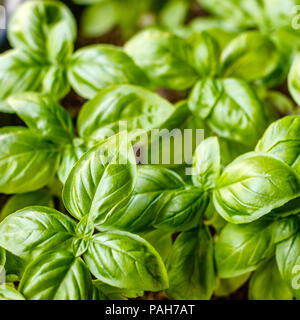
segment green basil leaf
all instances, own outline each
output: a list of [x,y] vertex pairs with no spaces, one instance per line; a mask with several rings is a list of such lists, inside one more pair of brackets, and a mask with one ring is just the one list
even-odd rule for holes
[[12,287],[7,285],[3,285],[5,286],[0,286],[0,300],[25,300],[25,298],[22,294]]
[[280,92],[274,91],[269,91],[268,89],[268,91],[264,93],[263,100],[264,98],[263,103],[267,105],[267,111],[268,117],[271,121],[275,121],[282,117],[283,115],[287,115],[292,114],[294,113],[296,108],[295,109],[294,103],[291,98],[290,98],[286,95]]
[[253,90],[248,84],[241,80],[235,79],[204,79],[197,82],[192,91],[189,98],[189,107],[194,114],[204,119],[211,130],[221,137],[236,141],[246,145],[254,146],[266,128],[267,124],[261,103]]
[[75,257],[79,257],[83,255],[88,249],[89,244],[89,240],[85,238],[75,238],[74,240],[73,238],[72,249],[73,253]]
[[269,74],[276,68],[279,62],[279,54],[274,43],[257,31],[249,31],[238,36],[229,43],[224,50],[221,57],[222,69],[222,73],[224,77],[235,77],[247,80],[248,81],[252,81],[266,77]]
[[[282,218],[278,218],[280,219],[274,221],[273,228],[273,238],[276,243],[279,243],[287,239],[292,236],[299,231],[300,225],[300,224],[299,220],[297,216],[289,216],[291,217]],[[273,218],[270,214],[270,219],[274,219]]]
[[93,288],[93,296],[92,300],[98,300],[96,301],[105,300],[127,300],[127,299],[118,293],[105,294],[106,293],[101,292],[101,289],[94,285]]
[[177,174],[170,170],[160,168],[156,166],[149,166],[144,165],[138,166],[137,177],[137,181],[132,194],[127,205],[121,209],[117,207],[104,223],[102,226],[113,226],[118,229],[123,229],[132,232],[143,232],[153,228],[153,224],[159,211],[169,199],[173,196],[176,191],[182,191],[186,186],[182,179]]
[[114,1],[102,1],[99,3],[97,3],[88,7],[83,10],[81,20],[81,30],[84,36],[88,37],[92,37],[99,36],[103,35],[110,31],[118,22],[118,18],[116,14],[115,5]]
[[0,110],[3,112],[14,112],[7,102],[6,99],[13,94],[20,93],[27,91],[35,91],[40,92],[45,90],[43,83],[49,68],[41,59],[33,57],[32,55],[27,52],[19,50],[10,50],[0,55],[0,99],[1,97]]
[[160,129],[167,129],[171,131],[175,128],[184,129],[195,129],[204,128],[204,122],[199,118],[195,117],[195,115],[190,111],[187,100],[183,100],[178,102],[175,106],[175,108],[170,116],[160,127]]
[[82,97],[90,99],[94,97],[100,90],[115,84],[135,84],[143,86],[148,86],[148,80],[144,73],[127,54],[117,47],[106,45],[93,45],[79,50],[74,54],[70,63],[68,71],[68,77],[71,84],[75,91]]
[[[143,26],[143,24],[147,25],[151,24],[154,17],[151,17],[151,4],[154,2],[151,0],[146,0],[142,1],[138,0],[127,0],[125,1],[118,1],[115,4],[115,8],[119,21],[120,28],[123,34],[123,38],[127,38],[132,35],[135,31]],[[143,19],[143,15],[149,13],[150,10],[150,21]],[[161,6],[155,2],[153,6]],[[126,14],[123,13],[126,12]]]
[[134,290],[118,288],[110,286],[98,280],[94,280],[93,282],[94,288],[94,296],[93,300],[127,300],[126,297],[129,298],[136,298],[144,295],[143,291]]
[[83,217],[77,225],[76,230],[76,235],[80,237],[86,238],[90,238],[93,234],[94,232],[94,225],[92,221],[88,215],[87,215]]
[[59,251],[45,253],[34,260],[26,269],[20,283],[19,290],[28,300],[90,300],[92,297],[93,288],[91,276],[85,264],[80,258],[76,258],[69,252],[58,250]]
[[[209,16],[202,16],[200,17],[196,17],[190,21],[190,22],[187,26],[187,28],[189,32],[188,34],[198,34],[204,31],[210,33],[211,31],[215,31],[217,29],[222,29],[225,34],[229,33],[228,30],[233,29],[231,25],[230,25],[225,21],[217,17]],[[232,37],[230,37],[231,41]]]
[[0,60],[0,65],[1,87],[0,96],[3,101],[0,106],[1,111],[12,112],[5,100],[12,94],[28,91],[33,91],[47,93],[58,99],[64,96],[70,89],[67,79],[66,65],[73,50],[73,45],[76,35],[76,22],[68,8],[62,3],[50,1],[39,2],[35,1],[31,1],[25,3],[19,7],[10,19],[8,30],[8,35],[11,45],[16,48],[1,55]]
[[67,71],[66,69],[59,65],[54,65],[50,67],[49,67],[46,74],[45,75],[43,81],[43,86],[41,90],[39,90],[39,91],[52,96],[57,100],[64,97],[70,90],[70,87],[67,76]]
[[164,262],[166,261],[168,257],[172,247],[172,233],[168,233],[163,230],[158,230],[158,229],[143,234],[141,235],[145,240],[151,244],[160,255]]
[[263,152],[271,154],[280,159],[286,163],[293,168],[300,174],[300,116],[287,116],[282,119],[278,120],[270,125],[256,147],[256,152]]
[[299,274],[300,268],[300,235],[299,231],[292,237],[278,244],[276,250],[276,258],[278,267],[281,275],[283,279],[293,294],[297,299],[300,299],[300,278]]
[[300,54],[297,54],[295,58],[294,57],[294,61],[289,73],[288,80],[288,85],[289,91],[293,98],[299,106],[300,104]]
[[178,27],[184,23],[186,17],[189,10],[189,2],[184,0],[172,0],[167,2],[160,12],[159,16],[160,24],[165,27],[168,28],[174,28]]
[[26,128],[22,127],[8,127],[0,129],[0,171],[3,173],[0,178],[0,192],[8,194],[11,193],[23,193],[36,190],[46,185],[51,177],[54,176],[58,163],[60,157],[59,150],[55,145],[33,133],[33,132]]
[[192,45],[193,51],[193,60],[194,60],[193,64],[197,70],[199,74],[203,77],[212,77],[218,74],[219,70],[220,60],[220,49],[217,41],[208,33],[208,32],[204,31],[198,34],[193,34],[187,41]]
[[136,129],[141,129],[148,130],[154,128],[158,128],[164,121],[168,119],[175,108],[166,100],[156,94],[144,89],[130,85],[121,85],[112,87],[103,90],[95,97],[84,105],[80,112],[78,119],[78,128],[80,136],[91,138],[97,140],[104,137],[109,132],[113,132],[118,133],[120,129],[120,121],[126,121],[126,127],[129,132]]
[[14,195],[10,197],[3,207],[0,214],[0,221],[1,221],[9,215],[17,211],[26,207],[33,206],[39,206],[54,207],[54,203],[51,194],[49,194],[49,192],[43,190],[40,190],[36,191],[27,193]]
[[223,169],[225,167],[238,157],[245,153],[253,151],[253,147],[231,140],[219,137],[218,136],[218,140],[220,145],[220,150],[222,150],[221,161],[221,165]]
[[293,300],[293,295],[286,284],[281,277],[274,257],[263,264],[260,268],[256,270],[251,278],[249,285],[249,300]]
[[[247,10],[246,11],[243,3],[247,1],[235,0],[228,1],[216,0],[198,0],[199,3],[208,11],[220,17],[224,20],[230,20],[231,24],[232,24],[238,27],[251,27],[255,25],[251,15]],[[253,1],[250,2],[253,4]]]
[[192,177],[194,185],[201,187],[206,190],[208,189],[212,189],[216,186],[216,182],[219,177],[221,168],[220,152],[220,148],[217,137],[210,137],[205,140],[197,147],[194,158],[193,171],[193,175]]
[[90,214],[95,224],[100,224],[104,222],[112,209],[120,203],[125,201],[133,190],[136,178],[136,164],[131,144],[127,141],[126,134],[116,135],[92,148],[82,156],[71,171],[64,187],[63,194],[63,200],[67,209],[75,218],[80,219],[85,215]]
[[6,258],[6,254],[5,250],[1,247],[0,248],[0,272],[2,268],[3,267],[5,266]]
[[221,215],[219,215],[214,206],[213,201],[209,201],[209,203],[204,215],[205,219],[205,223],[206,225],[214,228],[217,234],[221,233],[220,232],[224,227],[227,223],[227,221],[223,219]]
[[[288,75],[292,61],[292,57],[291,50],[290,52],[287,48],[287,52],[284,51],[283,48],[277,47],[278,52],[279,56],[279,61],[277,67],[270,73],[265,77],[255,82],[259,85],[261,85],[267,88],[275,88],[280,86],[284,84]],[[285,49],[288,47],[284,48]]]
[[89,215],[85,215],[80,221],[77,225],[76,230],[76,237],[73,242],[73,252],[76,257],[80,256],[84,254],[88,248],[89,244],[89,240],[90,240],[94,232],[94,225]]
[[183,233],[176,239],[168,260],[167,267],[170,284],[170,288],[166,291],[169,298],[179,300],[207,300],[212,296],[215,285],[214,256],[213,251],[213,240],[207,227],[203,225],[198,229],[194,229]]
[[226,21],[217,18],[209,17],[199,17],[192,20],[189,26],[191,28],[192,34],[198,34],[204,31],[207,33],[217,41],[219,48],[221,52],[228,44],[231,41],[239,34],[236,28]]
[[1,246],[0,248],[0,288],[2,283],[7,281],[6,278],[6,271],[5,267],[6,261],[6,252]]
[[14,254],[26,260],[30,260],[31,258],[39,255],[43,252],[57,248],[70,247],[71,243],[70,243],[75,234],[75,223],[69,218],[56,210],[44,207],[35,206],[20,210],[10,215],[1,222],[0,227],[0,246]]
[[81,145],[77,146],[77,145],[73,143],[72,145],[69,145],[65,147],[62,155],[61,161],[58,168],[58,176],[60,181],[64,184],[66,181],[72,169],[75,165],[76,163],[83,155],[87,150],[87,148],[86,147]]
[[193,64],[193,56],[192,47],[182,39],[168,32],[153,29],[149,29],[139,33],[128,42],[125,44],[125,50],[144,71],[154,84],[158,87],[164,87],[176,90],[183,90],[191,87],[196,81],[198,76]]
[[166,231],[181,231],[188,230],[198,225],[205,212],[208,202],[207,194],[198,188],[186,187],[185,189],[180,191],[176,191],[171,197],[165,199],[164,203],[161,208],[156,217],[154,224],[155,227]]
[[152,246],[143,239],[135,235],[126,232],[116,231],[110,231],[112,232],[98,233],[90,240],[88,251],[84,253],[84,258],[91,271],[95,277],[104,282],[115,287],[130,289],[158,291],[168,287],[168,280],[165,268],[162,259]]
[[276,217],[284,217],[292,215],[296,215],[300,213],[300,197],[297,198],[292,200],[287,203],[281,207],[278,208],[273,210],[270,214],[270,215],[273,214],[275,218]]
[[30,1],[20,5],[9,21],[8,32],[8,36],[10,43],[13,47],[25,50],[29,50],[36,55],[43,57],[47,61],[58,62],[67,58],[73,52],[73,43],[76,37],[76,22],[70,10],[63,3],[55,1]]
[[217,297],[224,297],[228,296],[233,293],[241,287],[249,278],[251,274],[252,273],[246,273],[239,276],[231,278],[225,279],[219,279],[219,283],[214,293]]
[[8,101],[12,108],[31,130],[48,139],[58,144],[63,145],[71,143],[74,135],[74,131],[71,117],[68,112],[50,97],[36,93],[25,93],[13,97]]
[[21,258],[15,255],[8,251],[6,251],[6,258],[5,269],[6,277],[7,281],[11,281],[8,279],[11,277],[13,278],[11,282],[14,282],[19,281],[26,267],[28,262]]
[[184,182],[177,174],[169,170],[155,166],[147,166],[143,165],[138,168],[138,175],[136,184],[133,192],[126,205],[116,206],[111,212],[104,223],[97,227],[106,228],[112,227],[133,232],[141,232],[151,230],[154,226],[166,231],[179,231],[189,229],[198,225],[201,216],[205,210],[207,203],[207,197],[200,188],[189,187]]
[[218,275],[222,278],[229,278],[236,277],[254,270],[267,258],[271,257],[274,253],[276,244],[290,237],[298,230],[299,226],[298,218],[294,217],[289,219],[275,220],[271,218],[264,218],[254,222],[247,224],[240,225],[228,224],[223,228],[215,246],[215,256]]
[[300,188],[300,180],[298,175],[286,164],[282,161],[270,155],[252,152],[244,155],[238,158],[226,167],[218,181],[213,197],[214,203],[217,210],[222,216],[226,220],[233,223],[247,223],[255,220],[267,214],[272,210],[280,207],[299,196]]

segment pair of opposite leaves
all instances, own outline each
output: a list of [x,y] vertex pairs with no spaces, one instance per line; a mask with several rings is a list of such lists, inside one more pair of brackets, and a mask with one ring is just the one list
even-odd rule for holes
[[[150,244],[140,237],[127,232],[107,229],[100,227],[115,206],[124,206],[133,190],[136,179],[136,166],[133,152],[125,140],[118,135],[93,148],[85,154],[72,170],[66,182],[63,193],[63,197],[66,207],[72,216],[79,220],[78,224],[65,215],[55,210],[44,207],[38,207],[26,208],[8,216],[0,225],[0,245],[6,250],[21,258],[28,264],[22,276],[19,288],[20,293],[28,299],[91,299],[95,290],[90,273],[103,282],[112,286],[124,289],[145,290],[157,291],[168,287],[168,280],[164,264],[160,256]],[[102,232],[94,234],[95,228]]]

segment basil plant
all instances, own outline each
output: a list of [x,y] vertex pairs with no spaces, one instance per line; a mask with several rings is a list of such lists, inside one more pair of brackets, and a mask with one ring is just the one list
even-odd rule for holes
[[[214,291],[215,279],[213,240],[208,229],[202,222],[208,203],[209,193],[212,187],[211,183],[201,184],[201,176],[197,176],[192,184],[187,183],[177,174],[169,169],[157,166],[137,165],[131,145],[123,132],[97,144],[82,156],[72,169],[64,185],[62,197],[66,208],[72,218],[49,207],[37,206],[30,206],[7,215],[0,224],[0,244],[3,262],[7,275],[7,285],[0,287],[0,296],[4,299],[59,299],[108,299],[141,296],[144,290],[156,291],[166,289],[169,297],[175,299],[209,299]],[[182,232],[173,245],[171,237],[174,232]],[[20,282],[17,292],[10,282]],[[96,279],[92,281],[91,273]]]
[[225,167],[222,172],[215,181],[212,197],[215,210],[228,222],[222,229],[215,246],[215,257],[218,276],[223,279],[235,279],[231,282],[243,280],[240,284],[246,281],[250,272],[254,272],[250,280],[249,295],[250,299],[292,299],[293,296],[299,299],[300,295],[297,276],[300,252],[299,242],[300,194],[300,143],[300,116],[287,116],[273,123],[266,131],[253,152],[244,154]]
[[[0,129],[0,166],[3,174],[0,180],[0,191],[7,194],[31,192],[39,189],[49,184],[49,180],[57,173],[60,181],[64,183],[70,171],[82,154],[95,144],[114,134],[126,129],[132,132],[139,129],[148,130],[159,127],[170,118],[172,118],[176,110],[174,106],[156,94],[136,86],[128,85],[111,86],[99,93],[95,97],[84,104],[79,114],[77,122],[77,128],[74,127],[70,114],[54,99],[48,95],[30,92],[16,95],[8,100],[12,110],[24,121],[27,126],[8,126]],[[126,121],[127,128],[122,128],[122,121]]]
[[[291,27],[292,9],[299,1],[261,0],[196,1],[211,15],[187,21],[188,12],[193,11],[190,1],[74,0],[77,4],[87,5],[82,16],[83,34],[94,36],[105,33],[118,26],[128,35],[141,28],[122,48],[106,44],[95,44],[81,48],[77,39],[77,24],[71,11],[62,2],[29,0],[23,3],[14,14],[8,24],[8,38],[11,48],[0,55],[0,111],[2,115],[0,134],[0,187],[2,208],[0,214],[0,300],[115,300],[141,297],[148,291],[163,291],[165,298],[177,300],[203,300],[228,296],[243,286],[247,286],[249,299],[300,299],[300,115],[296,104],[300,104],[300,62],[298,37]],[[80,109],[74,118],[65,98],[72,88],[76,99],[80,99]],[[174,129],[189,129],[193,134],[180,145],[176,143]],[[150,28],[131,16],[145,18],[145,12],[155,15]],[[204,130],[204,137],[200,143],[194,139],[198,129]],[[167,146],[163,143],[164,131],[171,132]],[[124,16],[124,7],[135,8],[129,16]],[[188,159],[180,152],[188,147]]]
[[290,50],[294,50],[299,48],[299,41],[296,28],[298,16],[297,15],[297,7],[300,3],[298,0],[287,0],[283,1],[279,0],[247,0],[231,0],[227,1],[213,0],[198,0],[198,3],[208,11],[211,15],[211,24],[218,25],[218,22],[222,21],[225,28],[238,31],[250,29],[258,29],[276,42],[280,48],[287,53]]
[[[65,184],[63,192],[63,200],[72,218],[51,208],[36,206],[24,208],[6,217],[0,225],[0,246],[20,259],[25,267],[22,271],[19,286],[17,291],[10,286],[0,287],[0,296],[8,299],[13,298],[18,299],[41,300],[47,299],[64,300],[104,299],[112,294],[131,297],[141,295],[144,290],[158,291],[168,287],[168,279],[165,267],[162,259],[155,249],[143,238],[132,233],[109,227],[108,219],[112,216],[111,210],[118,206],[119,210],[129,204],[130,198],[136,183],[138,175],[133,151],[131,145],[120,135],[106,140],[92,148],[80,159],[71,171]],[[97,279],[92,281],[92,275]]]
[[212,133],[223,139],[232,141],[244,146],[251,150],[255,145],[271,121],[268,108],[264,106],[261,91],[276,85],[271,81],[280,70],[280,54],[274,42],[258,31],[248,31],[234,37],[223,49],[216,37],[207,31],[192,35],[186,39],[175,35],[169,32],[156,29],[148,29],[137,34],[125,44],[125,51],[132,57],[135,62],[146,74],[154,85],[178,91],[189,90],[187,99],[189,107],[194,116],[202,119]]
[[62,3],[58,1],[44,1],[32,0],[20,5],[9,21],[8,30],[8,38],[12,49],[0,54],[0,74],[1,82],[0,97],[1,101],[0,106],[0,112],[13,112],[6,99],[15,94],[30,91],[39,92],[49,94],[57,100],[65,96],[69,91],[71,86],[81,97],[89,99],[95,96],[99,90],[111,85],[125,83],[132,84],[149,85],[147,77],[126,53],[122,49],[108,45],[93,45],[79,49],[74,54],[74,49],[77,29],[75,20],[70,10]]

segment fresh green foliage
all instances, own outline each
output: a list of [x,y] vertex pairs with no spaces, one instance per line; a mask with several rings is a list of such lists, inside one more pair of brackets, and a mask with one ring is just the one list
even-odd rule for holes
[[208,300],[212,297],[228,297],[247,283],[249,299],[287,300],[300,299],[300,117],[300,55],[298,0],[165,0],[75,0],[76,18],[82,9],[79,36],[75,17],[63,2],[30,0],[21,5],[10,19],[7,31],[10,49],[0,55],[0,112],[15,114],[2,114],[0,121],[0,300],[121,300],[143,296],[145,291],[162,291],[170,299]]
[[[252,82],[260,83],[264,79],[271,75],[279,68],[280,62],[280,52],[273,41],[265,37],[257,31],[245,32],[235,37],[230,41],[223,48],[215,34],[211,34],[207,31],[192,35],[186,39],[176,36],[169,32],[153,28],[140,32],[126,43],[125,50],[134,60],[147,74],[150,79],[159,86],[164,86],[171,89],[182,90],[189,88],[196,82],[197,77],[202,78],[218,76],[243,79]],[[184,74],[186,77],[186,83],[182,79]],[[260,55],[256,56],[259,50]]]
[[[167,275],[162,259],[153,247],[141,237],[127,232],[115,230],[94,233],[94,224],[101,225],[102,221],[111,208],[118,203],[125,205],[135,184],[136,166],[131,146],[126,139],[116,135],[96,146],[86,153],[72,170],[67,181],[63,192],[63,196],[66,206],[74,217],[80,220],[76,227],[76,222],[67,216],[55,210],[44,207],[30,207],[20,210],[4,219],[0,226],[0,243],[1,247],[26,261],[26,268],[22,271],[22,276],[18,290],[27,299],[53,299],[57,300],[72,299],[93,299],[93,285],[90,272],[101,281],[111,286],[124,289],[147,290],[155,291],[165,289],[168,285]],[[78,174],[78,170],[88,174],[83,181]],[[126,184],[118,183],[120,177],[126,178]],[[74,202],[72,196],[74,191],[79,202]],[[115,164],[124,160],[128,160],[125,165]],[[86,191],[91,195],[86,199]],[[4,295],[13,293],[4,291]],[[125,272],[129,277],[124,277]]]
[[243,275],[231,278],[223,279],[218,279],[218,285],[214,293],[217,297],[225,297],[231,294],[232,294],[243,285],[245,284],[245,283],[249,278],[251,273],[245,273]]
[[292,300],[293,295],[281,278],[275,259],[273,258],[263,264],[253,275],[250,282],[249,294],[249,298],[253,300]]
[[213,292],[215,284],[215,279],[213,253],[213,242],[210,234],[206,226],[202,225],[199,229],[193,229],[182,233],[176,240],[173,246],[167,265],[170,284],[170,287],[167,292],[168,296],[173,299],[186,300],[184,299],[198,300],[209,299]]
[[231,224],[227,224],[222,231],[216,245],[216,260],[219,276],[222,278],[228,278],[235,277],[256,269],[262,261],[274,254],[274,250],[277,243],[293,235],[299,226],[299,222],[298,217],[292,217],[281,220],[276,220],[269,218],[260,219],[252,223],[239,225]]
[[7,285],[1,285],[0,288],[0,300],[25,300],[24,296],[22,294],[12,287]]
[[85,104],[80,112],[77,123],[80,136],[87,139],[93,139],[97,140],[109,135],[109,131],[118,132],[122,125],[122,121],[126,123],[126,127],[129,132],[139,129],[148,130],[154,128],[155,124],[158,127],[171,116],[175,108],[167,101],[159,96],[139,87],[127,85],[109,87],[101,91],[96,97]]
[[35,1],[28,1],[18,8],[18,9],[10,20],[8,28],[8,35],[11,46],[15,49],[1,55],[0,63],[1,85],[1,110],[8,111],[10,110],[5,102],[6,98],[15,93],[27,91],[51,92],[53,96],[60,98],[68,92],[69,88],[66,78],[66,71],[64,67],[71,55],[73,50],[73,46],[76,36],[76,23],[70,11],[62,4],[58,2],[47,1],[43,2]]
[[235,77],[244,79],[250,81],[261,79],[271,73],[277,67],[279,60],[279,56],[274,43],[267,38],[263,37],[259,32],[255,31],[243,33],[230,42],[224,50],[222,54],[221,61],[222,65],[221,72],[225,77]]
[[[225,168],[217,183],[214,193],[214,204],[219,213],[229,222],[243,224],[227,224],[222,231],[216,243],[215,253],[218,275],[222,278],[233,278],[247,273],[256,270],[250,282],[249,297],[253,299],[290,299],[294,296],[299,298],[299,287],[297,283],[298,262],[299,250],[297,243],[299,232],[299,194],[300,190],[299,181],[299,116],[289,116],[275,122],[268,128],[256,147],[255,151],[242,156]],[[277,266],[274,257],[275,250]]]
[[[197,34],[193,34],[186,40],[169,32],[156,29],[148,29],[139,33],[126,43],[125,50],[145,72],[152,83],[159,87],[164,87],[176,90],[192,89],[188,98],[188,104],[190,109],[195,116],[202,119],[212,132],[220,137],[253,147],[261,136],[270,121],[268,112],[263,108],[263,104],[253,84],[260,85],[268,80],[278,70],[280,63],[279,51],[273,42],[256,31],[243,33],[232,40],[222,49],[218,39],[206,31]],[[259,59],[255,58],[258,50],[260,54]]]
[[200,144],[195,153],[194,170],[192,178],[193,178],[193,183],[198,186],[208,190],[213,189],[218,178],[220,174],[221,164],[220,153],[220,149],[217,137],[212,137],[207,139]]
[[149,26],[158,24],[165,28],[172,29],[178,29],[182,28],[187,16],[189,10],[190,0],[142,0],[144,1],[136,0],[73,0],[74,3],[81,5],[88,5],[84,9],[81,18],[81,30],[84,35],[88,37],[94,37],[104,35],[118,27],[122,33],[122,37],[126,38],[134,33],[138,29]]
[[130,57],[119,48],[107,45],[93,45],[79,50],[75,53],[69,63],[68,78],[72,86],[78,94],[85,98],[92,98],[102,89],[114,84],[120,84],[124,83],[139,84],[142,86],[147,86],[147,79],[145,75],[134,63]]
[[137,176],[137,182],[127,205],[123,208],[119,206],[112,210],[103,225],[112,225],[127,230],[138,232],[146,231],[154,227],[168,231],[183,231],[197,226],[206,207],[207,203],[207,195],[199,188],[187,185],[179,176],[170,170],[153,166],[143,166],[138,167]]
[[[120,85],[111,87],[102,91],[84,105],[78,117],[78,129],[79,137],[76,137],[71,117],[67,111],[51,97],[37,93],[25,93],[17,95],[9,99],[10,106],[28,127],[6,127],[0,129],[0,166],[4,173],[0,179],[0,191],[4,193],[23,193],[36,190],[48,184],[49,178],[57,172],[62,183],[64,183],[71,169],[79,159],[87,150],[91,146],[120,131],[127,130],[131,132],[140,129],[149,130],[159,126],[171,116],[175,109],[170,103],[156,94],[144,89],[130,85]],[[122,128],[122,121],[126,121],[127,127]]]
[[189,88],[194,84],[197,79],[197,71],[193,65],[193,54],[192,47],[185,41],[181,38],[170,33],[154,29],[150,29],[141,32],[129,41],[125,46],[125,50],[146,73],[149,78],[158,86],[164,86],[171,89],[182,90]]
[[50,141],[45,139],[28,128],[20,127],[9,127],[0,129],[0,168],[3,173],[0,179],[0,191],[3,193],[23,193],[39,189],[44,186],[54,174],[59,162],[60,155],[59,152],[59,147]]
[[[293,27],[293,21],[296,13],[294,9],[296,5],[300,5],[298,0],[287,0],[283,1],[279,0],[264,0],[260,1],[256,0],[233,0],[229,1],[215,0],[198,0],[199,4],[224,22],[225,20],[227,22],[222,25],[230,29],[243,30],[256,28],[273,39],[281,45],[283,50],[295,49],[299,48],[299,39],[297,36],[297,32]],[[295,41],[288,41],[292,39]]]
[[300,75],[299,70],[300,58],[299,53],[295,58],[289,74],[288,83],[290,92],[294,99],[299,105],[300,102]]
[[214,192],[214,202],[216,207],[219,212],[227,221],[235,223],[245,223],[253,221],[275,209],[300,196],[300,178],[298,169],[299,151],[299,132],[300,116],[290,116],[276,122],[270,126],[258,144],[255,152],[248,153],[238,158],[225,168],[217,183],[217,186]]
[[298,232],[278,245],[276,249],[276,259],[279,270],[282,277],[285,282],[290,289],[294,296],[298,299],[300,298],[299,277],[298,272],[299,274],[299,255],[300,245],[299,228]]
[[10,197],[3,207],[0,214],[0,221],[1,221],[9,215],[15,212],[28,206],[39,206],[54,207],[53,198],[50,193],[46,190],[40,190],[21,194],[17,194]]
[[[204,119],[209,128],[221,137],[236,141],[243,144],[247,144],[251,146],[255,144],[263,132],[266,126],[266,121],[262,105],[255,93],[249,85],[242,80],[234,79],[217,80],[213,79],[204,79],[197,82],[192,91],[189,100],[189,106],[192,112]],[[238,126],[239,130],[235,130]]]
[[1,85],[0,96],[1,100],[0,107],[1,112],[14,112],[7,103],[7,98],[17,93],[32,91],[49,94],[57,100],[65,96],[70,91],[70,83],[78,94],[85,98],[91,98],[97,94],[98,90],[113,84],[126,83],[146,83],[147,79],[144,74],[122,50],[114,46],[100,45],[90,46],[79,50],[73,54],[76,31],[76,22],[71,12],[65,5],[58,1],[27,1],[16,11],[10,21],[8,28],[8,38],[13,49],[0,55],[0,67]]

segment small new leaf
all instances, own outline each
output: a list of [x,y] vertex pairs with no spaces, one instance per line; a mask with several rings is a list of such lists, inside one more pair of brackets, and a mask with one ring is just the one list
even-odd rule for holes
[[198,186],[206,190],[213,189],[216,185],[217,180],[220,174],[221,166],[220,152],[220,148],[217,137],[212,137],[205,140],[197,147],[194,158],[193,171],[193,175],[192,177],[194,185]]

